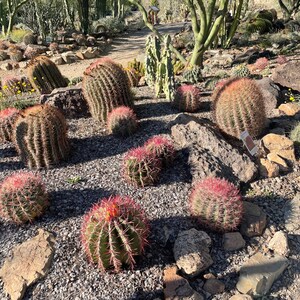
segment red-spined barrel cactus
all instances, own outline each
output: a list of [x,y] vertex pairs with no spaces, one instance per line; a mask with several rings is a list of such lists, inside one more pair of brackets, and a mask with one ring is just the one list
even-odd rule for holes
[[279,55],[276,60],[277,63],[281,65],[282,64],[284,64],[288,62],[288,61],[287,57],[283,55]]
[[21,112],[15,123],[13,134],[13,141],[22,161],[30,168],[49,168],[57,164],[68,156],[69,152],[69,141],[67,135],[67,126],[65,118],[61,112],[56,108],[49,105],[35,105],[37,106],[30,107]]
[[107,120],[107,125],[109,132],[115,135],[124,137],[133,134],[137,129],[137,119],[135,114],[132,109],[128,108],[130,107],[121,106],[114,109],[109,113]]
[[255,68],[260,71],[264,70],[268,65],[269,64],[269,60],[265,57],[260,57],[262,58],[258,58],[254,64]]
[[0,216],[4,219],[19,224],[24,223],[28,221],[31,222],[37,217],[43,214],[43,213],[49,204],[48,197],[45,187],[40,177],[30,172],[19,172],[5,178],[0,187]]
[[146,141],[146,142],[144,146],[146,150],[154,154],[157,158],[161,160],[162,164],[162,165],[167,166],[171,164],[175,157],[175,150],[173,142],[169,138],[162,136],[155,136]]
[[108,269],[112,269],[116,272],[120,271],[123,264],[129,265],[132,269],[135,263],[134,256],[142,254],[147,241],[147,237],[149,232],[148,222],[142,210],[133,200],[128,197],[116,196],[101,200],[98,204],[94,205],[90,211],[84,217],[81,232],[81,238],[86,254],[91,262],[97,264],[102,272]]
[[173,103],[173,104],[178,110],[186,112],[194,112],[198,111],[201,107],[201,102],[200,89],[195,86],[191,85],[183,85],[176,89],[175,97]]
[[239,139],[242,132],[247,130],[251,136],[256,137],[262,133],[266,124],[266,116],[263,96],[259,88],[254,81],[248,78],[235,78],[230,80],[229,80],[219,89],[213,94],[214,119],[219,128],[225,133]]
[[108,114],[111,111],[115,108],[121,106],[125,106],[133,108],[133,101],[128,80],[125,72],[123,68],[108,58],[101,58],[93,62],[85,71],[82,86],[84,96],[88,103],[92,117],[101,122],[106,122]]
[[215,178],[206,178],[196,184],[190,197],[190,210],[192,215],[203,225],[212,230],[220,232],[224,232],[236,230],[240,223],[243,215],[243,209],[242,200],[238,189],[231,183],[223,179]]
[[15,108],[6,108],[8,109],[1,110],[0,113],[0,142],[12,141],[11,140],[12,138],[13,126],[19,114],[19,110]]
[[139,147],[128,151],[124,158],[123,163],[123,175],[126,180],[130,183],[140,187],[140,186],[144,187],[145,186],[154,184],[158,180],[158,176],[161,170],[161,161],[152,153],[147,150],[143,147]]
[[131,87],[137,87],[139,83],[140,78],[138,73],[135,69],[131,68],[125,68],[125,71]]

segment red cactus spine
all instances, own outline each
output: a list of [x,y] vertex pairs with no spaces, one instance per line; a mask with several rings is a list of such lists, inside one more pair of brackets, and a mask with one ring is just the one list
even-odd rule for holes
[[254,65],[257,70],[261,71],[265,69],[268,65],[269,64],[269,60],[265,57],[260,57],[262,58],[258,58],[256,61]]
[[129,108],[129,107],[121,106],[112,110],[109,114],[107,120],[107,125],[109,132],[115,135],[124,137],[133,134],[137,129],[137,119],[135,114],[132,109]]
[[178,110],[188,112],[194,112],[198,111],[201,107],[201,102],[200,89],[195,86],[191,85],[181,85],[176,91],[175,97],[173,103],[173,104]]
[[116,196],[102,200],[91,208],[91,209],[84,217],[81,232],[81,238],[83,246],[88,257],[91,262],[97,264],[102,272],[108,269],[112,269],[116,272],[120,271],[123,264],[129,265],[132,269],[135,263],[134,256],[142,254],[147,243],[147,237],[149,233],[149,228],[147,220],[142,209],[129,197]]
[[206,178],[196,184],[190,197],[190,208],[192,215],[196,217],[199,222],[210,229],[215,231],[224,232],[236,230],[240,223],[243,213],[243,209],[242,200],[238,189],[231,183],[223,179],[217,178]]
[[8,108],[1,111],[0,112],[0,142],[8,142],[12,140],[13,126],[19,114],[19,110],[15,108]]
[[146,150],[154,154],[157,158],[161,160],[162,164],[162,165],[166,166],[171,164],[175,157],[175,150],[173,142],[168,138],[161,136],[154,136],[147,141],[144,146]]
[[41,215],[49,204],[48,199],[48,195],[40,177],[30,172],[19,172],[5,178],[0,187],[0,215],[3,219],[14,222],[18,224],[24,223],[28,221],[31,222],[37,217]]
[[147,185],[151,185],[155,183],[161,170],[161,161],[154,155],[143,147],[139,147],[129,151],[124,158],[123,163],[123,176],[128,182],[140,187],[143,187]]

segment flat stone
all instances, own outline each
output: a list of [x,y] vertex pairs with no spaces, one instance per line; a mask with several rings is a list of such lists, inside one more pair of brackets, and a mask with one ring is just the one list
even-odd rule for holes
[[228,232],[230,233],[225,233],[223,236],[223,246],[224,250],[229,251],[234,251],[242,248],[245,247],[245,241],[242,236],[239,232]]
[[292,200],[288,200],[285,202],[284,211],[285,228],[291,233],[298,235],[300,234],[300,221],[299,223],[300,217],[300,194],[298,193]]
[[69,64],[73,63],[78,60],[78,58],[75,53],[72,52],[74,51],[69,51],[62,53],[61,56],[65,62],[65,63]]
[[176,242],[175,240],[173,251],[177,266],[187,275],[191,277],[197,276],[200,273],[205,270],[212,265],[213,261],[209,253],[210,252],[209,248],[211,245],[211,240],[209,236],[203,231],[199,231],[194,228],[180,232],[177,237]]
[[225,289],[225,284],[221,281],[217,279],[208,279],[205,283],[203,287],[204,290],[212,295],[223,293]]
[[18,245],[14,248],[12,257],[6,259],[0,271],[0,276],[4,284],[4,291],[9,294],[12,300],[18,300],[22,298],[26,290],[26,288],[45,276],[51,265],[54,254],[54,244],[55,240],[52,234],[39,228],[38,235],[33,238]]
[[259,296],[263,296],[267,294],[273,283],[282,273],[288,265],[288,259],[283,256],[277,255],[271,258],[263,255],[263,254],[259,252],[254,255],[248,259],[248,261],[244,263],[240,270],[240,274],[238,282],[236,286],[238,290],[242,293],[251,295],[256,297]]
[[295,116],[298,112],[299,114],[300,109],[300,105],[299,105],[296,103],[290,102],[292,103],[285,103],[280,105],[278,109],[283,112],[285,113],[285,115],[291,116]]
[[235,295],[229,298],[229,300],[251,300],[253,299],[250,295],[238,294],[236,295]]
[[259,206],[255,204],[250,202],[245,201],[243,202],[244,212],[244,216],[243,216],[241,224],[240,229],[241,234],[248,237],[258,236],[262,235],[264,228],[265,230],[267,220],[266,219],[266,215]]
[[260,175],[263,177],[267,177],[272,178],[270,177],[275,177],[279,176],[280,167],[275,163],[267,159],[261,158],[260,161],[259,169],[260,171]]
[[61,65],[65,64],[65,60],[63,59],[61,55],[56,55],[58,56],[54,56],[50,59],[57,65]]
[[11,63],[7,62],[2,64],[1,65],[1,69],[5,71],[10,70],[14,69],[13,68],[13,65]]
[[279,231],[275,233],[273,237],[270,241],[268,245],[268,248],[272,250],[279,255],[288,256],[290,251],[288,243],[288,237],[286,233],[282,231]]
[[262,138],[262,142],[264,147],[271,152],[285,150],[294,150],[294,145],[293,141],[288,138],[284,136],[271,133],[269,134],[268,134]]
[[279,171],[283,171],[284,172],[289,171],[290,168],[289,167],[287,163],[281,156],[276,153],[272,152],[273,153],[269,153],[267,156],[268,161],[275,163],[276,163],[279,169]]

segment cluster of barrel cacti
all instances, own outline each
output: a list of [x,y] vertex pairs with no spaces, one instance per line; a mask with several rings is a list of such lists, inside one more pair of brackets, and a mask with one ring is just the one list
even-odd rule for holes
[[181,86],[177,88],[173,102],[174,107],[176,107],[179,111],[190,112],[197,112],[201,107],[201,100],[200,89],[197,87],[193,85],[181,85]]

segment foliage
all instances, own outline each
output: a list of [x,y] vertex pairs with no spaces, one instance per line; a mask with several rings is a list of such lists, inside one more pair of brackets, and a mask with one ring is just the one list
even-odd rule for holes
[[145,76],[145,63],[143,62],[137,61],[135,58],[133,61],[129,61],[127,65],[127,68],[132,69],[134,69],[137,73],[139,77]]

